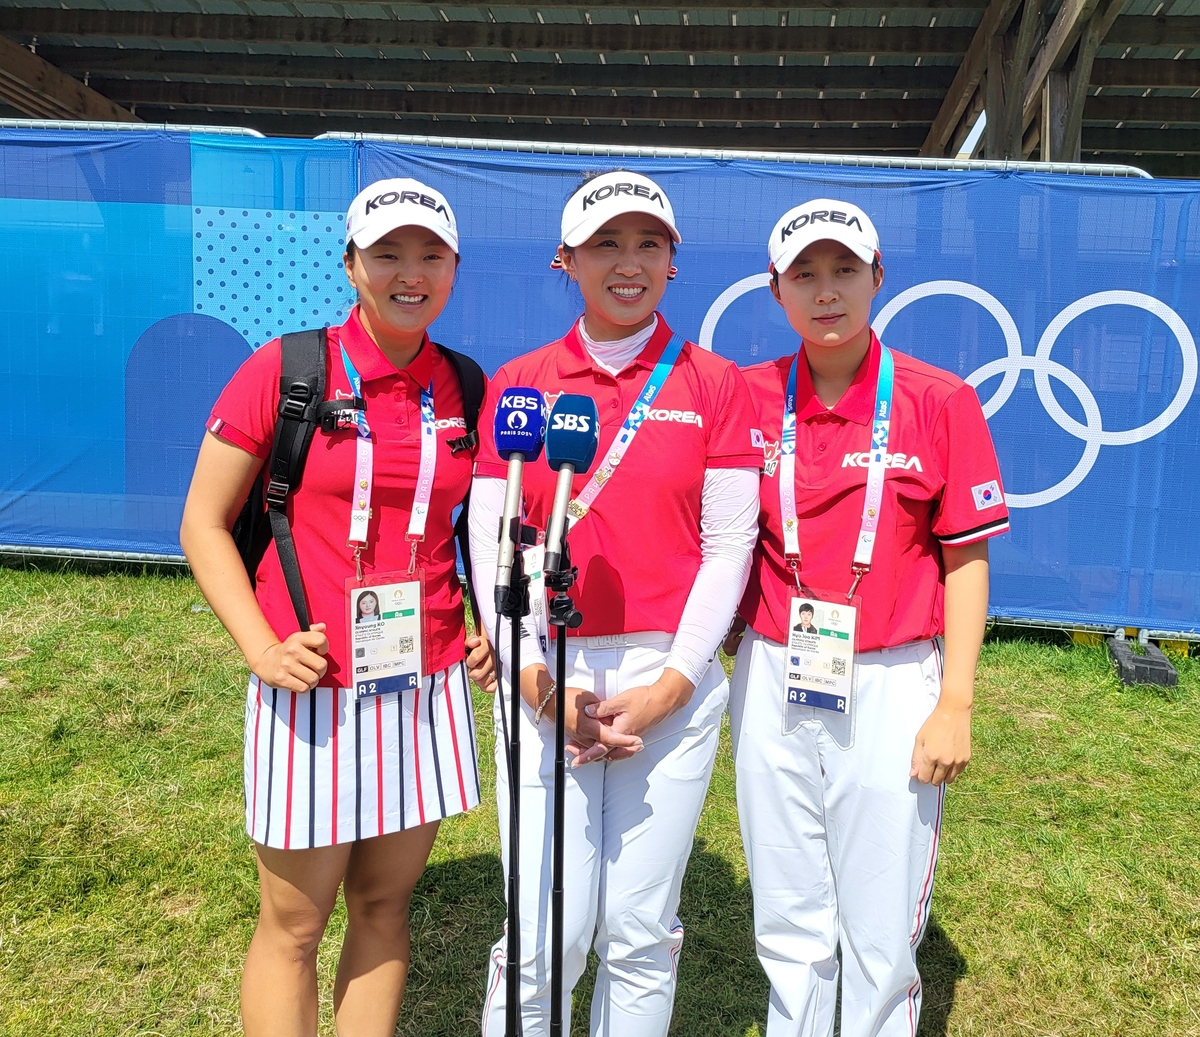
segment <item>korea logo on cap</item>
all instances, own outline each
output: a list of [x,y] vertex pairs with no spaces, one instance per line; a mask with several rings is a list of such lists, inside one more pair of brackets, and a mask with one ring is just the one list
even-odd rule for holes
[[806,247],[818,240],[833,240],[843,244],[864,263],[871,263],[879,252],[879,236],[873,223],[865,211],[849,202],[829,199],[816,199],[793,208],[783,215],[772,230],[768,245],[768,252],[771,265],[777,273],[783,274]]
[[368,248],[390,232],[401,227],[414,226],[427,228],[458,253],[459,243],[456,219],[447,199],[437,190],[412,178],[394,178],[377,181],[364,189],[355,198],[347,211],[347,238],[360,248]]
[[649,177],[627,170],[615,170],[592,178],[575,191],[564,208],[561,221],[562,243],[570,247],[581,245],[613,218],[626,213],[643,213],[661,222],[676,245],[683,241],[676,226],[673,208],[664,190]]

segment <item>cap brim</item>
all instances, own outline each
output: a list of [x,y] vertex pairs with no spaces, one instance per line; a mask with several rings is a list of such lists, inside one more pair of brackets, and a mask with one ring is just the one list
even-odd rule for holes
[[793,234],[786,247],[773,262],[777,272],[783,274],[806,247],[817,241],[832,240],[844,245],[864,262],[873,262],[876,252],[858,242],[850,240],[848,235],[844,237],[836,232],[837,225],[822,224],[812,232],[807,228]]
[[416,206],[397,206],[408,210],[404,215],[393,223],[387,220],[373,221],[370,227],[361,230],[352,235],[352,239],[357,248],[364,249],[370,247],[391,231],[408,226],[417,226],[432,231],[458,254],[459,244],[456,236],[432,219],[424,220],[413,216],[420,216],[420,213],[414,213]]
[[676,244],[682,243],[682,239],[677,229],[663,218],[661,209],[655,210],[650,207],[650,202],[634,196],[622,196],[621,207],[610,206],[590,216],[565,237],[562,243],[569,247],[576,247],[584,243],[614,217],[630,213],[642,213],[652,217],[665,227]]

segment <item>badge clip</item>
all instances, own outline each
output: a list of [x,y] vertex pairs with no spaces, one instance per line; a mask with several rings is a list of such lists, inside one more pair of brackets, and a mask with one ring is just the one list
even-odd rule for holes
[[852,565],[852,571],[854,578],[851,587],[846,596],[847,603],[851,602],[862,579],[870,570],[870,565]]
[[800,556],[789,556],[786,560],[787,565],[793,576],[797,590],[802,592],[802,589],[798,573],[800,562]]

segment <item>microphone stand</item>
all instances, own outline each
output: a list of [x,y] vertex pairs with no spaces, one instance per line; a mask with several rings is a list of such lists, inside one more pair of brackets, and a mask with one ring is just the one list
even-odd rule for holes
[[578,570],[570,564],[564,529],[560,572],[545,572],[546,587],[556,593],[549,603],[549,625],[556,627],[556,686],[559,696],[555,712],[555,739],[553,816],[550,993],[551,999],[549,1037],[563,1037],[563,907],[565,800],[565,711],[563,707],[566,687],[566,630],[580,627],[583,619],[568,593],[576,581]]
[[[505,1037],[523,1037],[520,988],[521,976],[520,888],[519,875],[520,751],[520,720],[522,701],[520,690],[521,620],[530,613],[529,577],[524,571],[521,543],[522,528],[518,522],[511,581],[504,604],[497,614],[497,626],[501,615],[510,619],[511,645],[510,690],[511,694],[511,723],[504,724],[508,746],[509,800],[509,861],[507,890],[506,979],[506,1010]],[[497,694],[501,696],[501,716],[504,721],[503,689],[498,686]]]

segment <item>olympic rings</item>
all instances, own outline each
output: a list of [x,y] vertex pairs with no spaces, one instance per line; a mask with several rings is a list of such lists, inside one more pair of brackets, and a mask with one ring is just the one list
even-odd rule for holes
[[[985,417],[990,418],[1002,408],[1017,387],[1021,370],[1032,370],[1038,397],[1049,416],[1066,432],[1084,443],[1084,451],[1078,463],[1066,477],[1047,489],[1028,494],[1007,493],[1011,507],[1030,508],[1052,503],[1074,490],[1090,472],[1104,445],[1130,445],[1159,435],[1179,417],[1193,396],[1200,366],[1195,340],[1186,324],[1173,309],[1152,296],[1125,290],[1104,291],[1085,296],[1066,307],[1045,329],[1033,356],[1024,354],[1019,331],[1009,312],[993,295],[974,285],[962,281],[942,280],[923,283],[901,292],[884,306],[872,324],[881,339],[887,326],[904,307],[918,300],[939,295],[953,295],[978,303],[995,318],[1005,339],[1006,355],[980,367],[965,379],[974,388],[999,375],[1002,381],[994,393],[982,404]],[[1096,308],[1116,305],[1133,306],[1156,316],[1166,324],[1178,342],[1183,362],[1180,384],[1170,404],[1158,417],[1131,430],[1106,431],[1094,394],[1076,373],[1050,358],[1058,337],[1073,320]],[[745,293],[769,285],[769,274],[759,273],[740,280],[720,294],[709,309],[702,324],[698,345],[710,350],[716,327],[726,308]],[[1084,411],[1085,423],[1081,424],[1061,407],[1050,386],[1052,377],[1073,393]]]

